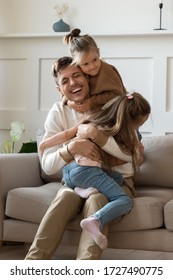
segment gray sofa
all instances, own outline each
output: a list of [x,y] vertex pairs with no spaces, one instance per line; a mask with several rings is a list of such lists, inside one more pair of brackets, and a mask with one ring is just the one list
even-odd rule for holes
[[[162,136],[144,137],[143,142],[145,149],[145,160],[141,168],[140,172],[135,179],[137,196],[134,200],[134,205],[129,214],[110,223],[109,228],[109,235],[108,239],[110,248],[132,249],[166,251],[173,251],[173,154],[173,134],[166,136]],[[0,154],[0,240],[5,241],[18,241],[30,243],[33,239],[39,224],[44,214],[61,185],[60,182],[52,182],[57,179],[47,175],[41,172],[38,154],[35,153],[31,154]],[[68,224],[62,243],[66,244],[77,245],[81,231],[80,225],[81,215],[78,215],[75,219]]]

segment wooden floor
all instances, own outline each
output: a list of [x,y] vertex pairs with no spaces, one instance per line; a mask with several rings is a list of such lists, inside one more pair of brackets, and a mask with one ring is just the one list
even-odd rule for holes
[[[103,253],[101,259],[104,260],[173,260],[173,253],[169,252],[146,251],[134,250],[130,250],[110,249],[106,249]],[[23,260],[28,250],[29,246],[30,245],[27,244],[23,245],[3,245],[0,249],[0,260]],[[73,246],[60,246],[52,258],[52,259],[61,260],[75,260],[77,249],[77,247]]]

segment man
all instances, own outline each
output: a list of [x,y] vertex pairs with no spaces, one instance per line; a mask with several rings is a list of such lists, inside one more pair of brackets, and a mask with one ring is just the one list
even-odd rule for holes
[[[106,204],[107,200],[105,196],[99,193],[91,196],[86,200],[80,197],[72,190],[66,186],[62,186],[46,213],[41,222],[33,242],[25,259],[50,259],[62,240],[63,235],[67,224],[71,220],[83,209],[83,214],[84,218],[91,215]],[[68,57],[63,57],[56,62],[53,69],[53,74],[59,90],[67,99],[77,103],[81,103],[89,97],[89,87],[87,79],[79,67],[74,65],[71,65],[72,59]],[[97,145],[94,143],[86,139],[77,139],[64,146],[60,145],[54,146],[45,150],[42,157],[42,166],[45,172],[50,175],[58,172],[71,160],[75,154],[83,155],[95,160],[100,158],[100,153]],[[55,103],[48,114],[45,124],[46,133],[44,139],[48,138],[75,125],[84,115],[77,112],[70,108],[62,102]],[[102,251],[95,243],[86,231],[82,231],[77,254],[77,259],[99,259],[101,255]],[[110,142],[103,135],[99,135],[96,143],[106,149],[110,150]],[[103,231],[106,236],[107,234],[107,226]]]

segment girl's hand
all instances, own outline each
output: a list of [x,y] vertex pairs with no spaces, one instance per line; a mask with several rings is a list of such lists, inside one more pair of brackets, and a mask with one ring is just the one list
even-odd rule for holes
[[87,100],[86,100],[82,103],[78,105],[77,104],[77,108],[78,112],[83,113],[88,113],[86,112],[91,111],[92,107],[91,106],[91,101],[89,97]]
[[73,109],[78,112],[82,114],[86,113],[86,112],[90,111],[91,108],[90,101],[88,98],[87,100],[80,104],[76,104],[75,102],[68,100],[67,104],[69,108]]
[[68,100],[67,103],[68,107],[75,110],[76,111],[78,111],[78,105],[73,101]]

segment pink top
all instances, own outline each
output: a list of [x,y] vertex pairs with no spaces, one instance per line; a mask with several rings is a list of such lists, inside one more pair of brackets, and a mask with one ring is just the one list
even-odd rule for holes
[[101,163],[97,161],[94,161],[86,157],[76,154],[74,158],[75,158],[75,160],[79,165],[84,166],[96,166],[101,168]]

